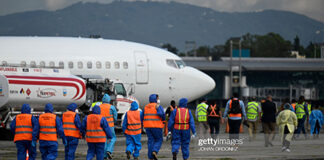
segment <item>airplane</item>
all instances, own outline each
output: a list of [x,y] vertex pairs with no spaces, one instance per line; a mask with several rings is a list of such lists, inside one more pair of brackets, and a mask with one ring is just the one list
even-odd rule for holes
[[172,99],[177,102],[180,98],[184,97],[188,98],[189,102],[205,95],[214,89],[216,84],[213,79],[204,73],[192,67],[187,66],[180,57],[163,49],[143,44],[121,40],[115,40],[72,37],[20,37],[2,36],[0,39],[0,65],[5,66],[11,64],[17,64],[22,67],[58,67],[70,70],[72,75],[99,75],[104,78],[114,79],[118,79],[128,84],[133,84],[133,96],[140,101],[141,107],[149,102],[149,95],[153,93],[158,94],[163,107],[167,107]]

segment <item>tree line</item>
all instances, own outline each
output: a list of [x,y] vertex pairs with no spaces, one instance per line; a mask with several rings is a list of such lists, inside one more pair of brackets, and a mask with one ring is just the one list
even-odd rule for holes
[[[271,32],[265,35],[260,35],[247,33],[241,37],[241,43],[242,49],[250,49],[250,57],[295,57],[290,53],[293,51],[298,51],[300,56],[304,56],[307,58],[320,58],[320,48],[311,42],[309,43],[307,47],[303,47],[300,43],[300,40],[298,36],[295,37],[293,42],[286,40],[280,35],[276,33]],[[195,49],[188,51],[188,53],[181,52],[175,47],[168,43],[162,45],[162,48],[164,48],[171,52],[180,56],[186,56],[184,55],[193,56],[195,52],[197,56],[209,57],[210,55],[214,60],[218,60],[221,57],[230,57],[230,39],[228,39],[224,45],[215,45],[211,47],[206,45],[200,46]],[[237,44],[233,45],[233,49],[237,49],[239,48]]]

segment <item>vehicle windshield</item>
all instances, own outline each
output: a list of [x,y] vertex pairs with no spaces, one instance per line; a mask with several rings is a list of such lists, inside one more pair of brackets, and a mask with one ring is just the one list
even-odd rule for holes
[[122,96],[126,97],[126,91],[123,85],[124,84],[119,83],[115,83],[114,85],[115,89],[117,95],[124,95]]

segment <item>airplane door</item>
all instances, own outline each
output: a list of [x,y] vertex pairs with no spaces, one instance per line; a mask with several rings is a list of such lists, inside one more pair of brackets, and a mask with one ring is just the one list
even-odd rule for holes
[[136,70],[136,83],[139,84],[147,84],[148,82],[149,75],[148,70],[148,65],[147,56],[145,52],[139,51],[135,51],[134,56],[135,54]]

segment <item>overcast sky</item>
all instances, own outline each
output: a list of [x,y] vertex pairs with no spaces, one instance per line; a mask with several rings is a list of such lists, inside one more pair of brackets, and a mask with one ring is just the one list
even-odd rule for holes
[[[192,4],[195,5],[212,8],[218,11],[235,12],[257,11],[260,10],[271,9],[291,11],[302,14],[306,15],[314,19],[324,22],[324,0],[148,0],[151,1],[161,1],[166,2],[173,1]],[[38,9],[47,10],[55,10],[63,8],[77,2],[91,2],[110,3],[114,0],[0,0],[0,15],[4,15],[12,13],[34,10],[40,10]],[[136,1],[134,0],[127,0],[130,1]],[[144,1],[149,1],[147,0],[141,0]]]

